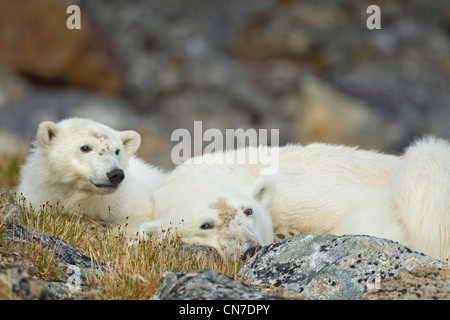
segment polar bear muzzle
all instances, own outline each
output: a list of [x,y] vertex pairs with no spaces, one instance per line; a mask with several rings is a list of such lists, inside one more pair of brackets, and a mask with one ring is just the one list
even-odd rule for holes
[[117,186],[124,180],[125,176],[124,171],[121,169],[116,168],[106,174],[108,179],[112,186]]
[[120,184],[124,179],[125,175],[123,170],[119,168],[115,168],[106,174],[107,182],[103,183],[97,183],[92,180],[91,181],[97,188],[102,189],[101,193],[108,192],[106,193],[114,192]]

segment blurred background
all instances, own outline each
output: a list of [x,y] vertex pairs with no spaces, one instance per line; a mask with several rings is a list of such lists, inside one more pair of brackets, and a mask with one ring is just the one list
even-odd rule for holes
[[[397,154],[415,137],[428,133],[450,139],[450,2],[446,0],[305,0],[301,1],[277,0],[72,0],[0,0],[0,153],[5,157],[24,157],[39,123],[45,120],[57,121],[70,116],[88,117],[118,129],[135,129],[143,136],[143,143],[139,155],[149,162],[168,169],[172,168],[169,151],[178,143],[169,141],[172,131],[177,128],[193,130],[193,120],[203,120],[203,128],[234,129],[263,128],[280,130],[280,143],[321,141],[354,145]],[[367,6],[377,4],[381,10],[381,30],[369,30],[366,26]],[[68,30],[66,8],[73,3],[81,8],[81,30]]]

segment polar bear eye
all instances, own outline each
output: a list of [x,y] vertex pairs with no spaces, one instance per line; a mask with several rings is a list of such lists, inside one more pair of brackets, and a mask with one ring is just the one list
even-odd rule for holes
[[251,208],[247,208],[249,209],[244,210],[244,214],[247,216],[251,216],[253,214],[253,210]]
[[119,155],[120,151],[120,149],[116,149],[115,154],[118,155]]
[[205,223],[203,224],[199,227],[203,230],[206,230],[214,228],[212,227],[214,226],[208,223]]
[[88,151],[92,151],[91,150],[90,146],[86,145],[84,145],[80,147],[80,150],[85,153],[90,152]]

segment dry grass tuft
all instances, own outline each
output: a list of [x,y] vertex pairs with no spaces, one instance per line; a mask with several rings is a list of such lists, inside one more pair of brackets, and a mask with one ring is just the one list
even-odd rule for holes
[[[227,261],[216,259],[201,253],[191,253],[180,250],[181,240],[177,238],[167,238],[160,240],[151,240],[134,246],[130,246],[124,234],[113,229],[104,227],[76,212],[67,210],[60,205],[45,205],[38,208],[29,208],[16,199],[16,195],[11,191],[13,186],[17,184],[20,165],[25,157],[10,157],[0,156],[0,213],[7,204],[16,204],[20,206],[22,214],[20,224],[41,230],[68,243],[90,257],[106,265],[107,271],[96,270],[89,278],[87,285],[97,288],[99,293],[94,299],[149,299],[158,287],[162,274],[167,270],[185,271],[192,269],[211,269],[235,278],[242,261]],[[2,238],[2,229],[0,225],[0,248],[7,248],[30,257],[39,271],[38,277],[43,279],[62,280],[65,271],[60,268],[54,256],[54,251],[46,249],[39,243],[28,243],[23,245],[6,243]]]
[[[211,269],[227,275],[234,278],[241,265],[241,261],[226,261],[212,258],[200,253],[190,253],[179,249],[182,241],[178,238],[168,238],[146,241],[134,246],[130,246],[123,232],[101,226],[76,212],[69,211],[59,205],[45,205],[39,208],[28,208],[22,203],[17,201],[15,195],[9,191],[5,191],[0,194],[0,212],[5,205],[12,204],[17,204],[21,207],[22,213],[21,224],[41,230],[68,243],[90,257],[105,264],[107,271],[96,270],[89,278],[87,285],[97,288],[99,293],[94,299],[149,299],[158,287],[162,274],[167,270],[186,271],[192,269]],[[34,261],[39,270],[39,278],[61,280],[65,270],[61,270],[54,256],[54,252],[43,248],[40,243],[29,243],[24,245],[15,244],[12,249],[30,256]],[[0,229],[0,246],[12,246],[2,241]]]

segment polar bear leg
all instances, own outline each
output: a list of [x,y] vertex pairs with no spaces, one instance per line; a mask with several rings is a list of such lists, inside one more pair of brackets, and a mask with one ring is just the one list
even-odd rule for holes
[[391,184],[394,203],[410,240],[411,248],[435,257],[444,261],[450,257],[450,144],[444,140],[429,137],[419,140],[407,148],[402,160],[393,175],[393,179]]
[[357,234],[368,235],[393,240],[409,246],[404,230],[392,205],[392,199],[390,193],[385,190],[372,190],[366,195],[354,193],[356,197],[362,202],[349,211],[341,220],[337,226],[333,229],[332,233],[337,235],[352,234]]

